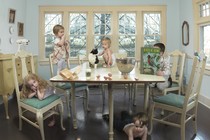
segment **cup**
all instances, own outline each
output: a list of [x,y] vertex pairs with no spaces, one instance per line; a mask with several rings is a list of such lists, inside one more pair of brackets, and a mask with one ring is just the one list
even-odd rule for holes
[[86,69],[86,78],[88,81],[91,77],[91,69]]

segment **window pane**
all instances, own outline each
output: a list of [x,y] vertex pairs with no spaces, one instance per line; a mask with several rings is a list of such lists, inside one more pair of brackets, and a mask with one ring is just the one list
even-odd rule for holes
[[203,47],[205,55],[208,57],[207,61],[207,65],[209,65],[210,67],[210,33],[209,35],[210,31],[210,25],[206,25],[208,26],[203,26],[203,40],[204,44],[203,45],[204,49]]
[[75,57],[79,54],[86,54],[86,50],[87,46],[86,44],[87,38],[86,39],[87,28],[86,30],[87,22],[87,15],[84,13],[70,13],[70,45],[70,57]]
[[45,57],[48,58],[49,58],[49,54],[53,52],[53,48],[54,48],[53,42],[55,37],[53,33],[53,27],[57,24],[62,24],[62,15],[60,14],[53,13],[55,14],[45,14],[45,32],[44,30],[45,36]]
[[94,16],[94,47],[97,48],[98,48],[99,52],[102,51],[101,43],[100,42],[102,37],[106,36],[110,36],[111,32],[111,14],[107,13],[95,13]]
[[119,52],[127,51],[126,52],[128,57],[135,57],[136,35],[136,14],[134,13],[120,13],[118,18],[119,22]]
[[210,16],[210,2],[207,2],[200,4],[200,17],[203,17]]
[[159,13],[145,13],[144,16],[144,47],[149,47],[158,42],[160,42],[161,37],[160,39],[161,31],[160,33],[161,27],[160,29],[161,25],[161,18]]

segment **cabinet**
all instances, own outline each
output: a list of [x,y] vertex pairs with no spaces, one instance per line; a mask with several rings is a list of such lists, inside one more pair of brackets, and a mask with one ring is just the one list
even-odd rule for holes
[[[5,109],[6,117],[8,119],[9,119],[8,110],[8,96],[12,95],[14,90],[14,85],[12,65],[12,55],[15,55],[13,54],[0,54],[0,95],[2,95]],[[36,73],[37,73],[37,56],[34,56],[34,61]]]

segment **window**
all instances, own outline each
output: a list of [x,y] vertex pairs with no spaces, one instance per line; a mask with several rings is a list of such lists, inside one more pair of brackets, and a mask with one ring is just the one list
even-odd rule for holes
[[53,41],[55,37],[54,36],[53,31],[53,27],[57,24],[62,24],[62,15],[57,13],[53,13],[53,14],[46,13],[45,16],[45,25],[44,23],[45,27],[44,31],[45,41],[45,57],[48,58],[50,53],[53,51]]
[[[208,0],[194,0],[193,3],[194,8],[195,30],[195,37],[196,35],[195,46],[196,46],[195,50],[203,50],[206,56],[207,56],[207,60],[206,69],[209,70],[210,70],[210,33],[209,35],[210,29],[210,1]],[[205,72],[208,74],[210,74],[210,72],[208,71]]]
[[54,25],[58,24],[62,24],[65,29],[65,33],[70,43],[70,56],[73,62],[77,62],[76,58],[78,54],[83,54],[87,56],[90,51],[94,48],[98,48],[99,52],[102,51],[101,42],[101,38],[105,36],[110,37],[112,44],[111,42],[112,51],[118,53],[116,52],[126,51],[129,57],[135,57],[136,59],[140,59],[140,47],[147,47],[151,46],[155,43],[160,42],[166,43],[166,26],[162,26],[166,24],[166,6],[120,6],[112,7],[108,6],[76,7],[58,6],[54,7],[52,6],[48,7],[42,6],[40,8],[40,21],[39,42],[40,50],[39,48],[40,61],[43,62],[48,61],[49,54],[53,52],[53,45],[54,35],[52,31]]
[[70,33],[70,57],[76,57],[78,53],[79,54],[86,54],[87,44],[87,27],[86,29],[87,24],[86,20],[87,18],[87,14],[83,13],[70,13],[70,23],[69,21],[70,27],[69,25]]

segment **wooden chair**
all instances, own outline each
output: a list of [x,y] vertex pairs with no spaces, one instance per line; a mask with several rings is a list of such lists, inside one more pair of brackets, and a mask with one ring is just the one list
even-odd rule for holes
[[186,54],[182,52],[178,51],[180,50],[176,50],[174,51],[170,53],[169,52],[171,63],[171,73],[172,83],[171,87],[167,88],[163,90],[163,95],[166,95],[168,91],[169,92],[174,91],[178,91],[178,94],[181,94],[182,90],[183,77],[185,61]]
[[[78,97],[85,99],[85,106],[87,111],[89,111],[88,105],[89,97],[89,89],[87,84],[83,83],[76,83],[75,86],[75,92],[84,91],[85,91],[85,96],[75,96]],[[65,91],[66,93],[67,101],[66,99],[67,105],[68,115],[70,118],[70,99],[71,93],[70,95],[71,91],[71,84],[69,83],[65,83],[61,85],[55,83],[54,85],[59,88]],[[54,72],[54,70],[53,65],[54,65],[52,60],[53,54],[50,54],[49,57],[50,72],[51,76],[52,77],[56,75]],[[68,58],[67,64],[67,68],[70,69],[70,61]]]
[[[197,129],[197,112],[198,98],[200,91],[203,76],[205,68],[206,61],[206,57],[199,61],[196,56],[195,58],[194,56],[192,69],[190,77],[185,96],[177,94],[171,93],[169,93],[163,96],[158,97],[154,97],[151,109],[150,128],[150,134],[152,131],[152,122],[155,121],[168,125],[179,127],[181,130],[181,140],[185,140],[185,126],[188,121],[192,119],[194,123],[194,132],[196,135]],[[168,112],[163,116],[159,116],[159,115],[154,116],[154,111],[155,113],[156,109],[162,109]],[[181,120],[176,120],[172,117],[175,115],[181,118],[179,119]]]
[[[58,114],[60,115],[61,127],[64,131],[65,129],[63,126],[63,104],[61,99],[60,96],[55,94],[50,96],[43,100],[39,100],[38,98],[34,98],[26,99],[21,98],[21,87],[23,83],[23,79],[27,74],[31,73],[35,73],[34,68],[34,63],[32,54],[31,54],[21,51],[12,57],[13,68],[14,78],[15,88],[17,100],[18,107],[19,121],[19,130],[22,130],[22,120],[24,120],[27,122],[40,130],[42,140],[45,140],[44,127],[43,121],[54,114]],[[32,119],[28,113],[29,112],[36,115],[36,119],[34,120]],[[55,112],[55,107],[57,107],[60,109],[60,113],[56,111]]]

